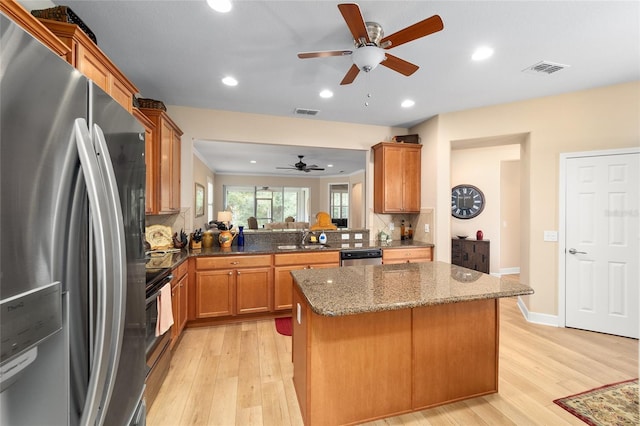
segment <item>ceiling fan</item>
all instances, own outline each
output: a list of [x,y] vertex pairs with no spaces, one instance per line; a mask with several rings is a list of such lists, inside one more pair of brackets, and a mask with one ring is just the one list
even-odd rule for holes
[[307,166],[307,164],[302,161],[304,156],[305,155],[298,155],[299,161],[290,167],[276,167],[276,169],[288,169],[302,171],[307,173],[313,171],[324,171],[324,168],[320,168],[316,165],[313,165]]
[[353,63],[340,84],[344,85],[352,83],[360,71],[369,72],[381,64],[406,76],[410,76],[420,67],[390,54],[385,51],[403,44],[442,30],[444,26],[440,17],[436,15],[430,17],[385,37],[382,26],[375,22],[365,22],[363,18],[358,5],[354,3],[346,3],[337,5],[354,38],[355,50],[320,51],[299,53],[298,57],[302,59],[335,56],[343,56],[352,55]]

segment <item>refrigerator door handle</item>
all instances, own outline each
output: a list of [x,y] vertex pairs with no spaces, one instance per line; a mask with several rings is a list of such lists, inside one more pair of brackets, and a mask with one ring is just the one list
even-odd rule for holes
[[112,220],[109,216],[110,207],[106,189],[101,175],[101,171],[85,119],[79,118],[74,121],[74,134],[83,174],[85,179],[91,214],[96,262],[95,266],[97,283],[96,288],[95,335],[88,386],[80,424],[87,425],[101,424],[103,415],[110,396],[104,391],[111,368],[110,351],[113,321],[109,319],[114,304],[113,295],[109,290],[115,279],[115,272],[111,247],[113,247],[112,237],[114,233],[112,227]]
[[109,357],[109,371],[105,390],[106,396],[110,399],[115,384],[123,341],[126,307],[127,264],[124,226],[121,202],[112,161],[103,131],[98,125],[94,123],[93,130],[93,142],[107,195],[112,234],[112,255],[110,267],[113,268],[114,276],[113,286],[110,288],[113,292],[112,321],[113,325],[111,329],[112,333]]

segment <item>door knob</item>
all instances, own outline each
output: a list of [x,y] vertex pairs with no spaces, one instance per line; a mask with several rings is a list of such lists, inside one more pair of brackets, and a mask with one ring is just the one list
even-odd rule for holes
[[572,254],[587,254],[587,252],[578,251],[574,248],[570,248],[572,249],[569,249],[569,253]]

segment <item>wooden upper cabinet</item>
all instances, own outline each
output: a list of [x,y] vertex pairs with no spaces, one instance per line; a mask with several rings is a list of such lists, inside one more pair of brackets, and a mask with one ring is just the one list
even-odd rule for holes
[[421,153],[422,145],[418,144],[380,143],[373,147],[374,155],[374,212],[379,213],[419,213],[421,201]]
[[41,23],[60,39],[70,50],[65,56],[66,60],[112,97],[128,111],[132,112],[132,105],[133,95],[139,91],[102,51],[77,25],[68,23],[45,19],[38,19]]
[[20,4],[14,0],[0,0],[0,9],[4,14],[15,22],[59,56],[65,56],[70,52],[70,48],[66,45],[26,9]]
[[155,163],[157,162],[156,155],[156,151],[154,147],[153,139],[155,130],[155,124],[137,108],[133,108],[132,113],[135,118],[145,127],[145,154],[146,176],[146,190],[145,213],[148,214],[153,214],[156,207],[156,195],[157,191],[156,186],[157,179],[155,175],[156,171]]
[[151,171],[147,164],[147,177],[153,179],[152,188],[148,185],[146,190],[154,193],[153,204],[147,206],[147,214],[171,214],[180,212],[180,163],[181,137],[183,133],[180,129],[171,119],[165,111],[159,109],[141,108],[140,111],[156,126],[152,136],[152,143],[153,159],[151,163]]

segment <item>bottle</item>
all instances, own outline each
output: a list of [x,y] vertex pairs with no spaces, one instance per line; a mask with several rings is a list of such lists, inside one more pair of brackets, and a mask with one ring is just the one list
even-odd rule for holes
[[409,240],[413,239],[413,231],[412,226],[413,225],[409,224],[408,234],[408,238]]
[[478,230],[476,234],[476,240],[483,240],[483,234],[482,230]]
[[239,230],[237,242],[237,245],[240,247],[244,246],[244,235],[243,230],[244,226],[238,226]]
[[401,240],[405,240],[405,229],[404,218],[401,222],[400,233]]
[[326,244],[327,240],[327,236],[326,235],[323,231],[319,237],[319,243],[322,244]]

